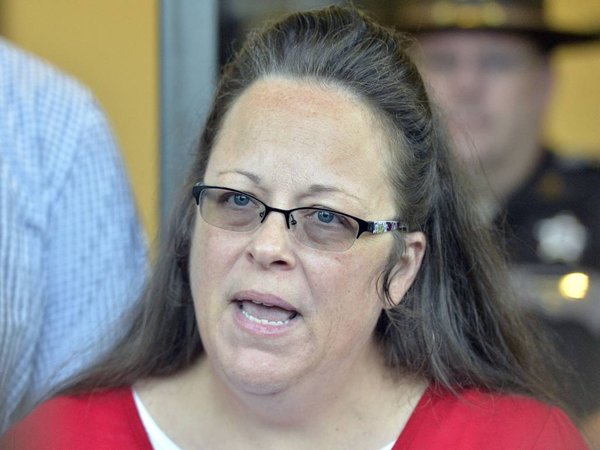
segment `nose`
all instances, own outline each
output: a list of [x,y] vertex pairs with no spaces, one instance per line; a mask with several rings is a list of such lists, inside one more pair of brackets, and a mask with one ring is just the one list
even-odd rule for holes
[[284,269],[289,269],[294,267],[296,263],[296,256],[293,248],[292,237],[287,225],[285,215],[272,210],[267,216],[259,227],[254,233],[247,250],[249,259],[266,269],[276,267]]
[[481,69],[475,61],[461,61],[452,73],[447,76],[451,78],[451,89],[449,89],[454,101],[465,104],[477,103],[481,96],[485,85],[485,76]]

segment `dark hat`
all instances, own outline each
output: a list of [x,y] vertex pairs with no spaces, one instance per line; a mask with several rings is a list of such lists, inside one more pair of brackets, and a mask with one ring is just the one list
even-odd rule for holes
[[394,4],[393,19],[393,25],[401,31],[416,32],[427,32],[443,30],[490,30],[519,33],[533,38],[546,49],[552,49],[555,45],[590,41],[600,38],[600,29],[593,32],[580,32],[553,28],[546,21],[542,0],[399,0],[388,4]]

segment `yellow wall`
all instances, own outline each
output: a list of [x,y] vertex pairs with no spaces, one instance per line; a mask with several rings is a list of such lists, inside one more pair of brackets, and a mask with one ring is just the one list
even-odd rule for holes
[[154,238],[158,223],[158,8],[157,0],[0,0],[0,33],[21,46],[48,60],[85,83],[93,90],[108,114],[122,149],[142,219],[150,238]]
[[[122,148],[143,220],[150,237],[154,238],[158,225],[158,63],[158,0],[0,0],[0,32],[20,45],[49,60],[89,85],[97,95],[110,117]],[[557,91],[548,117],[546,135],[549,142],[565,149],[570,153],[600,156],[600,42],[577,49],[562,50],[556,53]],[[587,28],[600,27],[600,0],[548,0],[550,18],[557,24]]]
[[[600,159],[600,41],[591,44],[564,47],[555,53],[554,58],[557,78],[555,94],[548,118],[546,133],[549,142],[563,149],[565,153],[592,156]],[[600,29],[600,0],[548,0],[548,18],[557,26],[586,30]]]

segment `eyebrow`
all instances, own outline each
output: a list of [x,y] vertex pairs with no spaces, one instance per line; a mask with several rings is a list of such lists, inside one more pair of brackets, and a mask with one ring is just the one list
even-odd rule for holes
[[327,193],[339,193],[349,197],[353,198],[361,203],[361,199],[350,193],[340,189],[334,186],[319,184],[314,184],[309,187],[308,191],[310,194]]
[[[362,205],[363,203],[361,199],[354,195],[350,193],[331,185],[317,184],[311,184],[308,189],[308,194],[331,193],[336,193],[344,195],[354,199]],[[242,175],[246,177],[256,184],[260,186],[262,180],[261,177],[253,173],[242,170],[228,170],[219,172],[219,175],[229,174],[233,173]]]
[[248,178],[256,184],[260,184],[261,180],[261,177],[253,173],[241,170],[225,170],[227,171],[222,171],[218,173],[218,175],[222,175],[234,173],[235,174],[239,174],[244,176]]

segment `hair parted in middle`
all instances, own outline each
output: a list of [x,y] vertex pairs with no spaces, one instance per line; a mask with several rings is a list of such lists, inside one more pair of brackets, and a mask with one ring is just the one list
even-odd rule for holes
[[319,11],[296,13],[251,33],[242,49],[224,69],[214,99],[213,105],[198,143],[193,165],[180,193],[149,284],[136,309],[129,332],[107,357],[65,390],[71,392],[130,384],[144,377],[170,375],[191,365],[203,353],[189,283],[188,264],[193,230],[198,211],[191,195],[192,185],[202,179],[225,116],[233,104],[248,87],[257,80],[279,77],[343,89],[367,105],[387,132],[391,149],[388,178],[395,197],[397,213],[412,231],[423,231],[427,245],[420,271],[404,299],[390,298],[389,284],[404,248],[402,233],[395,233],[395,242],[387,265],[379,280],[380,298],[386,303],[376,328],[376,334],[387,363],[398,374],[413,374],[453,390],[473,386],[491,390],[526,394],[549,400],[554,399],[543,374],[542,365],[532,347],[529,331],[521,322],[511,291],[504,261],[491,233],[479,218],[449,154],[449,141],[432,107],[420,76],[407,51],[413,40],[378,25],[355,8],[330,7]]

